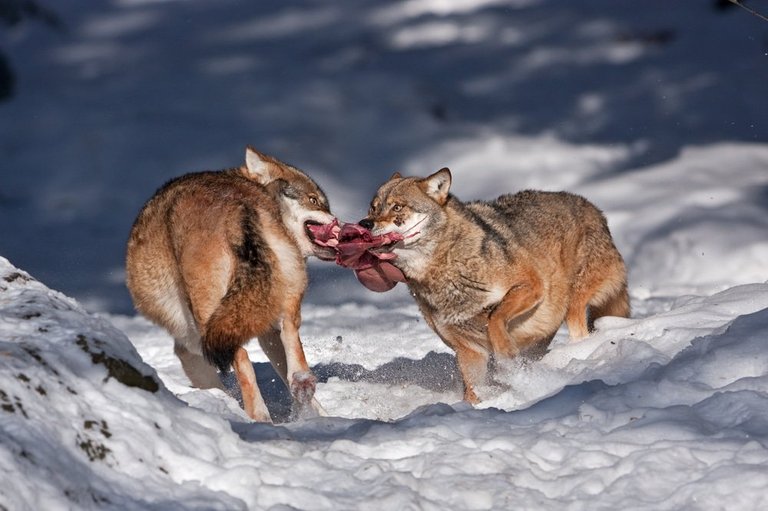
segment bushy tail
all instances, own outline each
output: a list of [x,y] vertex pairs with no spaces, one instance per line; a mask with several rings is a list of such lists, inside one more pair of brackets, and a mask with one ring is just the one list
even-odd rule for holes
[[232,288],[227,294],[212,315],[206,325],[202,340],[202,349],[204,357],[221,371],[227,371],[232,364],[237,350],[251,339],[258,336],[271,329],[270,316],[262,305],[254,305],[254,302],[260,302],[263,297],[246,289],[238,288]]
[[237,259],[233,280],[226,294],[206,324],[203,336],[203,353],[206,359],[222,371],[226,371],[232,364],[237,350],[251,339],[268,331],[271,327],[271,321],[277,316],[270,301],[270,290],[273,283],[272,267],[269,260],[269,250],[265,241],[259,231],[258,214],[249,204],[241,203],[240,234],[230,241],[232,250]]
[[203,339],[202,346],[203,355],[207,361],[218,368],[222,372],[227,372],[232,365],[236,351],[249,339],[243,339],[241,336],[222,331],[216,328],[208,329],[208,331]]

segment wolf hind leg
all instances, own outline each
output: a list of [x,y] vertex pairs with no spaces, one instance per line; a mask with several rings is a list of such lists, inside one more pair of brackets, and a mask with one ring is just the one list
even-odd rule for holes
[[271,423],[271,417],[261,393],[256,382],[255,371],[246,351],[243,347],[239,347],[236,351],[232,365],[237,380],[240,387],[242,396],[244,409],[247,414],[253,421]]
[[582,294],[573,297],[566,313],[566,323],[569,331],[569,335],[572,340],[579,340],[587,337],[592,329],[589,324],[587,316],[587,305],[589,297]]
[[575,283],[566,317],[566,322],[568,326],[571,339],[577,340],[585,337],[594,330],[594,322],[597,318],[608,315],[628,317],[630,312],[626,275],[626,270],[621,257],[611,243],[610,247],[589,257],[589,261],[580,280]]
[[533,341],[529,343],[528,347],[521,352],[521,356],[522,356],[530,360],[541,360],[548,351],[550,345],[557,332],[557,331],[552,332],[552,333],[539,336]]
[[598,293],[589,304],[589,315],[588,324],[590,331],[594,330],[594,322],[601,317],[608,316],[629,317],[631,312],[628,290],[626,282],[622,282],[618,287],[609,288],[602,293]]
[[200,354],[190,351],[185,344],[176,341],[174,347],[174,351],[181,363],[184,372],[190,381],[193,387],[202,389],[215,388],[225,390],[224,386],[219,377],[217,369],[212,365]]
[[201,338],[191,311],[180,299],[174,303],[166,306],[166,310],[171,310],[173,321],[167,321],[169,331],[174,339],[174,352],[181,364],[183,370],[193,387],[203,389],[212,388],[225,389],[218,375],[216,367],[209,363],[201,353]]

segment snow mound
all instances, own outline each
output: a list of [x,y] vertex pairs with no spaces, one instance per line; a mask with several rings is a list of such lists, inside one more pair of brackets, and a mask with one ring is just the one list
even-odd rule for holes
[[[127,337],[104,320],[88,314],[73,300],[44,286],[0,257],[0,480],[0,509],[212,509],[235,509],[237,501],[215,491],[200,488],[192,493],[180,486],[195,471],[215,463],[224,453],[195,440],[200,437],[218,438],[217,430],[228,430],[226,422],[191,409],[163,388],[155,372],[142,361]],[[179,458],[187,458],[194,449],[196,455],[179,464]]]
[[[450,371],[440,372],[448,353],[421,353],[422,359],[391,358],[392,352],[413,355],[429,343],[420,328],[395,328],[381,335],[382,323],[406,325],[415,309],[377,309],[385,319],[364,323],[354,317],[371,314],[371,307],[307,308],[305,338],[309,354],[322,351],[324,377],[317,394],[332,416],[279,426],[241,422],[220,391],[186,390],[158,345],[171,340],[140,318],[115,318],[134,340],[140,353],[159,366],[157,374],[142,362],[126,337],[102,318],[87,315],[76,303],[0,260],[0,508],[17,510],[58,509],[427,509],[504,509],[518,502],[535,509],[592,508],[597,504],[604,509],[764,508],[766,504],[764,467],[768,460],[768,365],[763,344],[768,334],[768,283],[736,287],[709,297],[686,297],[667,304],[665,311],[640,319],[607,318],[598,323],[599,331],[582,343],[570,344],[560,337],[545,359],[518,367],[508,382],[513,389],[486,403],[487,409],[438,403],[459,398]],[[384,340],[394,344],[372,364],[352,366]],[[399,413],[411,409],[407,416],[386,423],[364,417]],[[175,398],[168,388],[178,389],[190,406]],[[341,341],[326,338],[330,328],[342,335]],[[442,375],[449,382],[443,389],[437,380]],[[328,347],[329,341],[343,346],[338,351]]]
[[[768,217],[766,213],[768,192],[768,147],[760,144],[719,143],[704,147],[687,147],[674,160],[577,186],[574,190],[595,201],[606,213],[618,245],[630,269],[631,286],[637,290],[642,288],[653,294],[672,296],[690,293],[702,294],[722,290],[735,285],[766,281],[768,262]],[[723,178],[723,169],[728,171],[727,178]]]

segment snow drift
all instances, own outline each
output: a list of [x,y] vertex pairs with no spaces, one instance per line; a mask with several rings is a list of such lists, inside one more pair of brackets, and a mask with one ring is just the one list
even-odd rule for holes
[[[194,408],[177,399],[141,359],[128,339],[105,319],[87,314],[76,302],[51,290],[0,258],[0,506],[6,509],[285,509],[469,509],[593,507],[596,497],[604,508],[662,509],[734,507],[753,510],[768,504],[764,488],[764,464],[768,462],[768,364],[763,351],[768,332],[768,284],[738,286],[712,296],[677,300],[668,311],[642,319],[602,321],[599,332],[582,344],[557,344],[542,362],[517,367],[510,396],[497,396],[497,408],[473,409],[463,404],[439,404],[456,401],[460,390],[450,386],[451,371],[442,372],[444,390],[426,380],[376,382],[341,372],[321,384],[318,396],[333,417],[277,426],[249,423],[235,412],[237,403],[219,391],[193,391]],[[115,317],[145,355],[171,348],[171,340],[139,319]],[[430,403],[391,423],[362,418],[380,401],[406,401],[413,406],[413,399]],[[311,308],[308,315],[309,332],[329,316]],[[437,367],[433,352],[411,362],[413,367]],[[341,312],[350,322],[370,311],[349,306]],[[365,399],[349,389],[366,385],[380,388]],[[337,320],[334,330],[351,339],[349,326]],[[391,310],[387,320],[407,318],[406,311]],[[375,323],[357,335],[370,335],[381,325]],[[231,408],[222,410],[220,402],[229,400]],[[319,341],[310,334],[309,345]]]

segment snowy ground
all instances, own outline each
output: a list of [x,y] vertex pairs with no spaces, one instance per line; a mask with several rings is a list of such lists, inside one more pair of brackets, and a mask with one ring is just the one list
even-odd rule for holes
[[[37,26],[0,34],[20,80],[18,96],[0,106],[0,252],[22,271],[0,258],[0,510],[81,509],[764,509],[768,503],[768,205],[768,24],[737,10],[717,11],[712,2],[519,0],[298,1],[130,0],[55,2],[68,30],[56,34]],[[313,264],[302,332],[308,359],[319,378],[318,397],[330,417],[273,426],[248,423],[236,401],[222,392],[190,389],[175,358],[169,336],[132,312],[123,284],[122,253],[129,226],[141,204],[163,180],[187,171],[238,165],[246,142],[303,166],[327,189],[335,212],[347,221],[361,217],[376,186],[394,170],[421,175],[450,165],[459,198],[485,198],[522,188],[565,189],[585,195],[603,209],[629,268],[634,319],[604,318],[593,337],[572,345],[562,331],[541,362],[511,364],[502,378],[511,389],[487,388],[478,410],[459,403],[460,389],[452,355],[421,319],[403,285],[386,294],[371,293],[332,265]],[[271,409],[278,420],[287,417],[287,396],[256,345],[250,351]],[[78,299],[95,317],[74,301],[32,279],[22,270]]]
[[[660,312],[641,319],[606,319],[596,334],[578,345],[558,342],[542,361],[512,368],[506,380],[513,390],[494,395],[478,410],[461,403],[450,358],[411,310],[353,305],[339,308],[309,308],[304,338],[321,382],[318,394],[330,417],[274,426],[247,422],[235,401],[219,391],[195,391],[186,386],[170,351],[170,339],[140,318],[112,317],[113,323],[126,331],[148,365],[144,364],[127,338],[104,319],[87,315],[74,301],[46,288],[0,260],[0,475],[0,506],[6,509],[435,509],[763,509],[767,504],[768,361],[764,347],[768,334],[768,283],[737,286],[708,297],[688,297],[665,301]],[[266,383],[268,400],[278,415],[285,400]],[[256,364],[263,377],[266,364]]]

